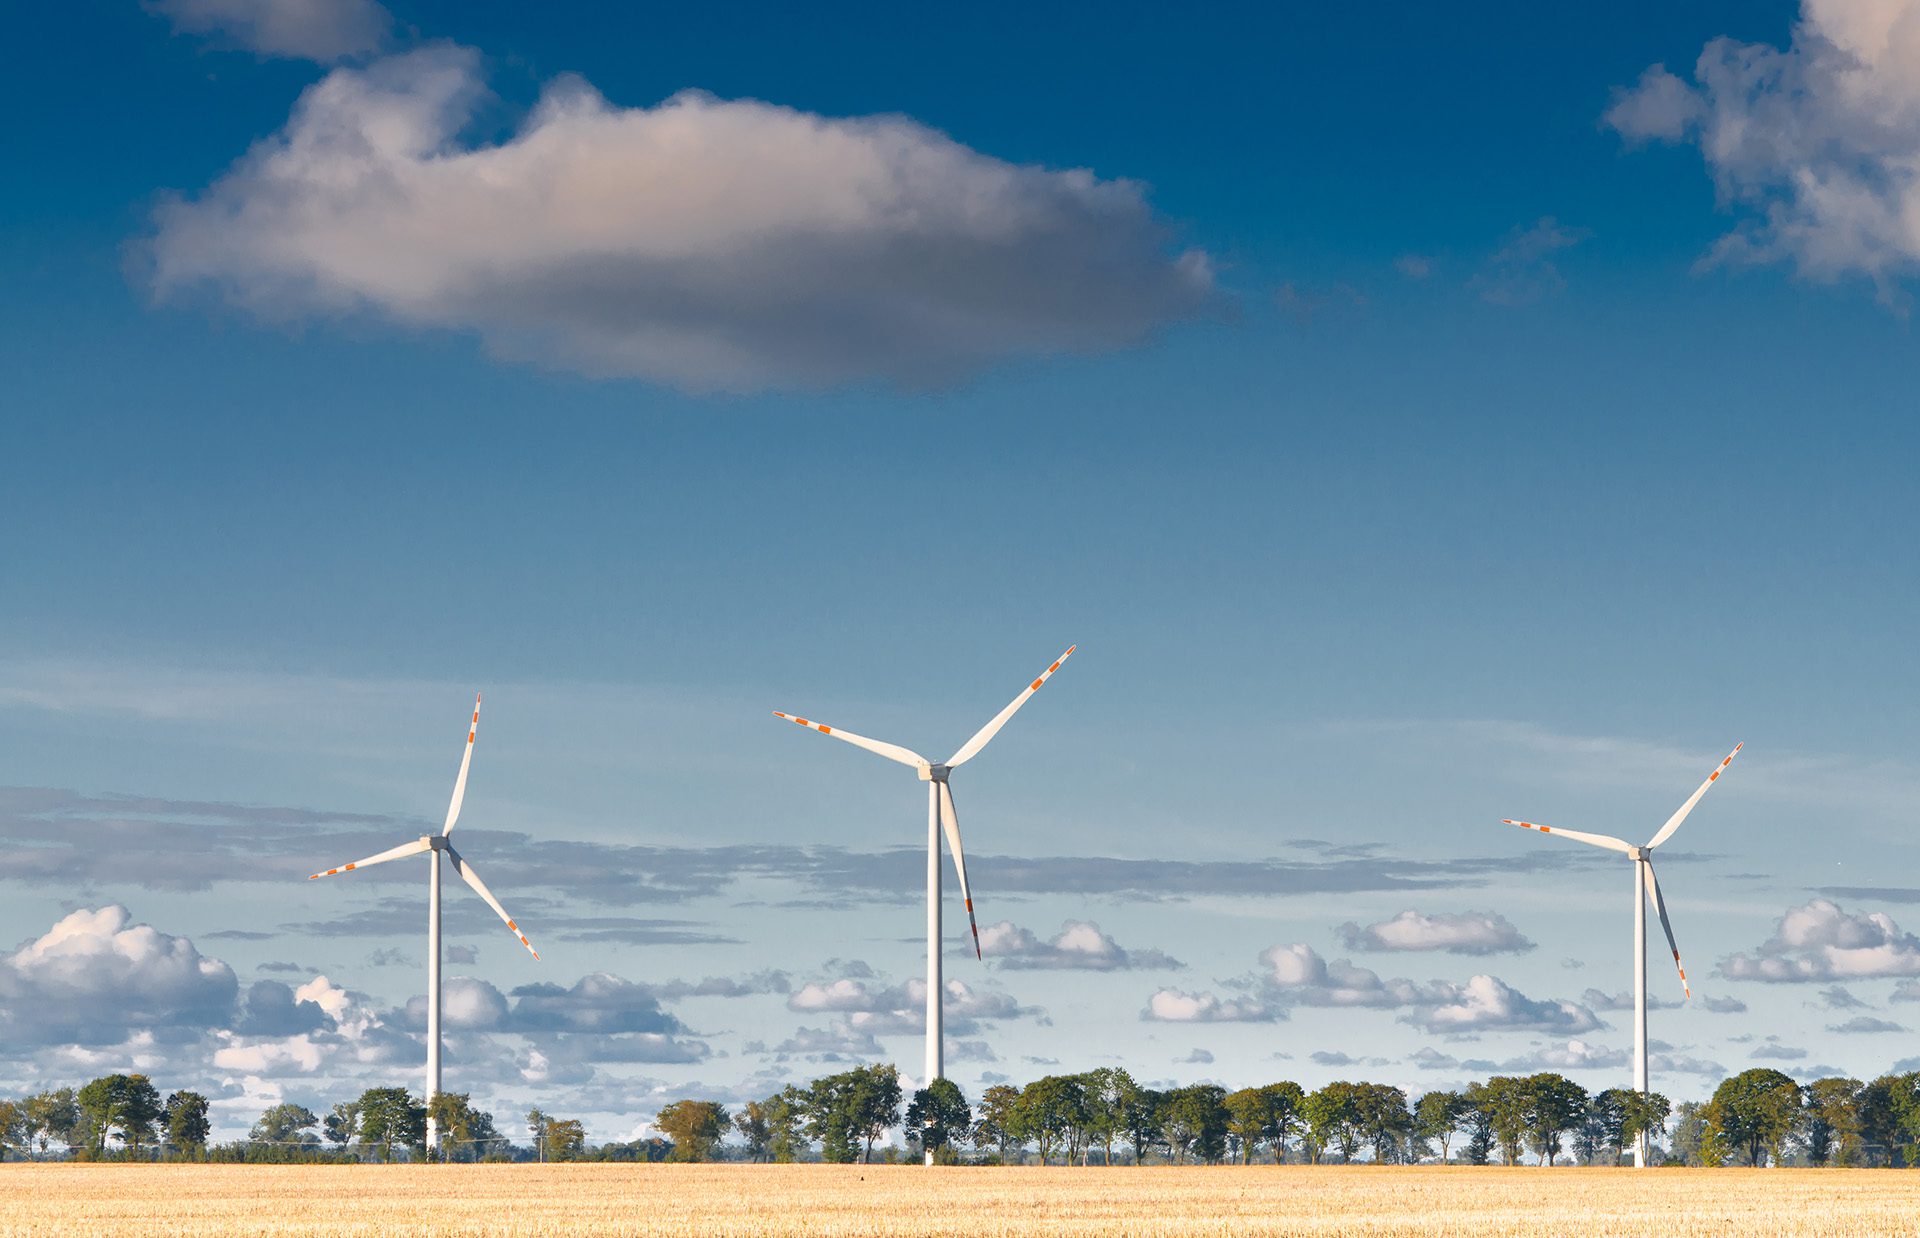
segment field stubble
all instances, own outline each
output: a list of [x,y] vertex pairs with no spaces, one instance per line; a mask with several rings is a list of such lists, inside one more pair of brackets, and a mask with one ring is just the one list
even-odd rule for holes
[[487,1166],[138,1166],[0,1165],[0,1235],[165,1234],[171,1237],[423,1234],[488,1236],[715,1235],[1518,1235],[1660,1235],[1665,1236],[1920,1235],[1920,1171],[1567,1170],[1415,1167],[969,1168],[927,1170],[914,1166],[491,1165]]

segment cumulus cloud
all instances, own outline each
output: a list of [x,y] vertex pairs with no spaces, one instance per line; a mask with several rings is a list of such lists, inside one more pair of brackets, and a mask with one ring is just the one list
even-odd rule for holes
[[1057,934],[1044,943],[1031,931],[1004,920],[981,930],[981,948],[983,953],[1004,968],[1107,971],[1180,968],[1182,964],[1160,951],[1151,949],[1128,951],[1094,922],[1068,920]]
[[1541,1047],[1528,1054],[1505,1061],[1500,1068],[1508,1072],[1558,1070],[1616,1069],[1626,1066],[1630,1060],[1630,1054],[1624,1049],[1611,1049],[1576,1038],[1560,1044]]
[[1375,951],[1441,951],[1472,956],[1533,950],[1534,944],[1501,915],[1490,912],[1424,914],[1408,909],[1385,921],[1363,926],[1348,921],[1336,930],[1347,949]]
[[1451,999],[1415,1012],[1406,1020],[1431,1032],[1456,1032],[1501,1029],[1537,1028],[1565,1033],[1587,1032],[1602,1026],[1594,1012],[1577,1002],[1532,999],[1493,976],[1476,975],[1458,988]]
[[1271,947],[1259,957],[1267,970],[1240,984],[1246,991],[1243,995],[1223,998],[1211,993],[1164,989],[1153,994],[1141,1018],[1171,1022],[1266,1022],[1285,1017],[1289,1007],[1300,1006],[1401,1010],[1403,1021],[1440,1034],[1463,1035],[1485,1030],[1537,1030],[1576,1035],[1603,1026],[1595,1012],[1578,1002],[1532,999],[1495,977],[1479,974],[1462,983],[1389,979],[1344,960],[1328,961],[1302,942]]
[[[542,1031],[661,1034],[686,1031],[678,1019],[661,1009],[658,999],[644,986],[603,971],[584,976],[569,989],[548,982],[525,985],[513,989],[514,1003],[509,1017],[503,1009],[498,1016],[509,1030],[525,1032]],[[468,983],[483,986],[483,980]]]
[[1152,994],[1140,1017],[1148,1021],[1179,1023],[1267,1022],[1284,1017],[1284,1012],[1267,1003],[1252,999],[1234,998],[1223,999],[1209,992],[1191,993],[1167,987]]
[[1704,1010],[1714,1013],[1745,1013],[1748,1009],[1747,1003],[1737,998],[1729,996],[1708,996],[1700,999],[1698,1003]]
[[[926,1030],[926,983],[919,978],[891,985],[861,969],[864,974],[844,975],[830,981],[809,982],[789,994],[787,1008],[802,1014],[837,1014],[844,1017],[838,1022],[860,1036],[920,1034]],[[1005,991],[976,989],[956,979],[944,982],[943,1029],[949,1035],[962,1036],[976,1034],[982,1021],[1002,1020],[1039,1013],[1035,1008],[1023,1007]]]
[[1817,898],[1804,905],[1789,909],[1777,924],[1773,935],[1753,952],[1732,954],[1719,963],[1720,972],[1728,978],[1783,983],[1920,975],[1920,940],[1905,932],[1884,912],[1852,916],[1827,899]]
[[476,331],[500,352],[595,374],[640,376],[696,390],[814,387],[873,378],[912,385],[949,380],[1002,357],[1096,350],[1136,343],[1164,323],[1204,309],[1215,295],[1209,258],[1195,249],[1177,255],[1138,183],[1001,162],[901,116],[831,118],[755,101],[683,93],[650,108],[619,108],[577,77],[553,81],[516,134],[497,145],[471,145],[461,136],[488,95],[476,51],[445,44],[333,73],[302,95],[283,131],[259,144],[198,198],[171,201],[157,210],[150,250],[154,287],[163,294],[203,283],[263,315],[286,317],[371,311],[410,326]]
[[167,18],[178,32],[221,37],[262,55],[327,62],[374,52],[384,44],[392,28],[392,16],[374,0],[144,0],[148,9]]
[[214,1027],[232,1018],[238,991],[237,979],[228,964],[201,954],[191,941],[135,922],[125,906],[111,905],[94,910],[76,910],[55,923],[43,936],[30,940],[0,961],[0,1031],[14,1044],[69,1042],[88,1045],[117,1043],[135,1029]]
[[1629,140],[1691,143],[1699,148],[1723,206],[1737,215],[1736,227],[1717,244],[1709,261],[1753,263],[1789,262],[1805,277],[1822,280],[1863,274],[1890,296],[1892,281],[1914,274],[1920,254],[1920,54],[1920,0],[1804,0],[1787,48],[1717,37],[1703,48],[1688,81],[1655,64],[1631,88],[1618,92],[1604,120]]

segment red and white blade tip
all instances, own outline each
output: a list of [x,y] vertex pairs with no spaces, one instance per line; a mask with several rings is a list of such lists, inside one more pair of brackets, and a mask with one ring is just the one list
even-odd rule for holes
[[824,734],[832,734],[832,728],[827,725],[818,723],[778,711],[772,711],[775,716],[793,722],[798,725],[812,729]]

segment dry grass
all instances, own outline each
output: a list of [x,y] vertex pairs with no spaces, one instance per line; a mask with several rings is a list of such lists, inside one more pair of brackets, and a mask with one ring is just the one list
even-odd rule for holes
[[492,1236],[705,1235],[1166,1235],[1170,1234],[1365,1235],[1920,1235],[1920,1171],[1591,1170],[1384,1168],[923,1169],[915,1167],[580,1165],[575,1166],[323,1167],[10,1165],[0,1166],[0,1235],[276,1236],[427,1234]]

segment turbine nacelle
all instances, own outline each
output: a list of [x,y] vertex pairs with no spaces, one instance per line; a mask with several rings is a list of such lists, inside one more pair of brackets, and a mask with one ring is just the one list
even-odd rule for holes
[[952,768],[945,764],[927,764],[920,769],[918,775],[920,780],[935,783],[947,783]]
[[451,850],[450,840],[444,835],[431,835],[421,837],[420,842],[426,845],[427,850],[438,852]]

